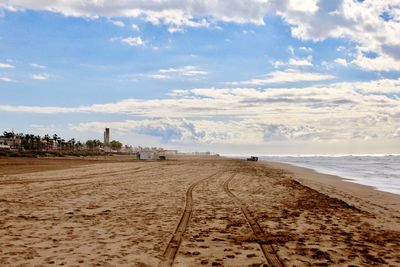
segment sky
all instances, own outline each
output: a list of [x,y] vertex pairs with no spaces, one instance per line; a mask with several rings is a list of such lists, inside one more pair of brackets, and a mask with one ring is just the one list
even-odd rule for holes
[[104,128],[111,128],[111,138],[132,146],[156,146],[184,151],[210,151],[215,153],[258,154],[368,154],[400,153],[400,0],[246,0],[193,0],[189,1],[127,0],[0,0],[0,130],[39,134],[58,134],[66,139],[73,138],[83,141],[90,139],[102,139]]

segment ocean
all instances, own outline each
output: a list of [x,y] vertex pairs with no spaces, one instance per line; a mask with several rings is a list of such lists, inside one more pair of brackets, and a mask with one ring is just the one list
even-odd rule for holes
[[298,166],[312,169],[318,172],[339,176],[351,182],[371,186],[377,190],[396,194],[400,195],[400,155],[396,154],[397,155],[274,155],[260,156],[258,160],[274,161],[276,162],[287,163]]

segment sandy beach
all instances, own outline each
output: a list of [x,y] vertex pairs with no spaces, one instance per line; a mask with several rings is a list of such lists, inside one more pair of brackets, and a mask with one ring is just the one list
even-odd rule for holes
[[165,161],[143,162],[124,157],[108,159],[0,159],[0,266],[237,266],[400,266],[400,196],[379,192],[372,188],[343,181],[337,177],[317,173],[307,169],[274,163],[250,162],[232,159],[212,157],[182,157]]

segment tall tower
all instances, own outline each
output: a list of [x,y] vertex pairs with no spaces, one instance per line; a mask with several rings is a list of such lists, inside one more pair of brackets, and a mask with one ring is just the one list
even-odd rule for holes
[[109,146],[110,142],[110,130],[109,128],[105,128],[104,137],[104,144],[105,146]]

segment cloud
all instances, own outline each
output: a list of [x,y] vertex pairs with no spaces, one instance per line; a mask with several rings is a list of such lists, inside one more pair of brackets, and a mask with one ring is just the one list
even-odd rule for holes
[[48,80],[50,76],[49,74],[45,73],[39,73],[31,75],[31,78],[35,80]]
[[349,63],[348,63],[346,59],[342,58],[336,58],[334,61],[335,63],[343,66],[348,66]]
[[140,30],[139,26],[135,24],[132,24],[131,27],[133,30],[139,32]]
[[0,77],[0,81],[7,82],[14,82],[16,81],[12,79],[7,77]]
[[394,131],[393,136],[394,137],[400,137],[400,128],[398,128]]
[[316,111],[326,111],[331,117],[331,109],[336,108],[335,114],[342,115],[347,113],[350,107],[354,113],[380,113],[381,110],[392,113],[400,112],[400,79],[383,79],[369,82],[345,83],[336,83],[327,85],[293,88],[286,88],[282,87],[262,89],[246,88],[198,88],[187,90],[175,90],[168,97],[161,99],[126,99],[116,102],[67,108],[63,107],[17,106],[1,105],[0,110],[12,112],[55,113],[107,113],[157,117],[161,114],[168,117],[223,116],[243,117],[263,115],[269,112],[277,113],[280,119],[282,110],[286,112],[300,114],[304,112],[312,113]]
[[288,0],[284,1],[276,0],[250,0],[246,1],[236,0],[204,1],[185,1],[181,0],[173,1],[145,0],[133,1],[116,0],[112,1],[68,1],[56,0],[52,1],[42,0],[3,0],[0,6],[8,10],[21,10],[25,9],[42,10],[59,13],[70,16],[121,18],[125,17],[142,19],[142,20],[155,25],[167,25],[169,32],[181,32],[186,28],[203,27],[209,27],[219,22],[248,23],[259,25],[264,25],[264,19],[268,20],[269,16],[279,15],[289,26],[293,37],[303,40],[323,41],[330,38],[347,39],[354,43],[357,51],[375,51],[379,56],[372,62],[377,64],[367,65],[369,61],[361,57],[356,58],[354,63],[360,67],[369,70],[375,70],[384,71],[395,70],[400,71],[400,67],[397,63],[389,69],[382,66],[399,58],[398,48],[400,44],[398,36],[400,29],[400,4],[393,1],[376,1],[368,0],[364,1],[346,0],[327,1],[311,0]]
[[261,144],[286,141],[327,143],[336,140],[387,140],[395,138],[399,128],[400,108],[400,79],[382,79],[368,82],[356,82],[334,83],[326,85],[287,88],[283,87],[262,89],[248,88],[196,88],[188,90],[176,90],[164,98],[156,99],[126,99],[115,102],[72,107],[42,106],[28,106],[0,105],[0,112],[18,112],[48,114],[81,113],[122,114],[131,118],[131,120],[111,122],[86,122],[73,125],[74,129],[86,131],[96,127],[103,128],[106,124],[115,129],[158,138],[164,143],[241,144]]
[[1,63],[0,61],[0,70],[1,68],[6,69],[10,69],[15,68],[15,66],[7,63]]
[[365,53],[359,52],[355,59],[350,62],[362,68],[363,69],[373,71],[400,71],[400,61],[395,59],[396,58],[391,57],[386,54],[379,54],[377,57],[373,58],[368,57],[363,54]]
[[272,72],[261,78],[256,79],[252,79],[247,81],[232,82],[231,84],[236,85],[256,85],[256,86],[269,84],[280,83],[289,83],[309,81],[321,81],[328,80],[336,78],[331,75],[313,72],[306,72],[298,70],[292,69],[288,69],[284,71],[276,71]]
[[[284,66],[293,68],[306,67],[311,67],[313,66],[312,61],[312,56],[308,56],[307,58],[299,58],[293,57],[295,58],[290,58],[288,62],[278,61],[273,61],[271,62],[274,67],[275,68],[279,68]],[[294,52],[293,53],[294,55]]]
[[202,140],[205,136],[205,132],[197,129],[194,124],[184,119],[175,119],[163,118],[165,119],[156,118],[149,120],[150,119],[130,120],[115,122],[95,122],[81,123],[77,125],[70,125],[70,129],[77,131],[100,131],[106,127],[110,127],[119,130],[117,131],[127,132],[161,138],[160,139],[162,144],[191,143],[195,143],[202,142]]
[[293,58],[289,60],[288,64],[291,66],[313,66],[312,62],[311,64],[311,59],[293,59]]
[[144,46],[142,47],[146,46],[146,42],[139,36],[135,37],[129,36],[131,37],[124,37],[126,38],[120,37],[116,38],[112,38],[111,41],[119,40],[121,43],[126,44],[130,46],[135,46],[137,47]]
[[310,47],[306,47],[302,46],[303,47],[299,47],[299,50],[309,53],[312,53],[313,51],[314,50]]
[[198,141],[205,136],[205,132],[196,130],[196,127],[191,123],[184,120],[147,120],[134,128],[134,131],[140,134],[148,135],[158,137],[160,137],[163,144],[174,143],[194,143]]
[[281,141],[290,140],[313,140],[315,141],[321,139],[323,132],[322,130],[319,130],[314,127],[311,127],[307,125],[295,126],[289,126],[282,124],[268,124],[264,126],[264,132],[263,137],[265,142]]
[[43,65],[38,64],[34,63],[31,64],[32,67],[42,69],[46,67]]
[[193,66],[185,66],[180,68],[176,68],[160,69],[159,71],[160,73],[173,74],[178,74],[187,77],[197,77],[207,75],[207,72],[198,68],[199,67]]
[[163,24],[164,25],[168,25],[168,31],[171,33],[180,32],[184,31],[183,27],[189,27],[193,28],[206,27],[210,26],[210,22],[204,18],[197,19],[193,17],[194,16],[182,10],[176,9],[166,9],[168,10],[154,11],[148,11],[142,12],[142,16],[144,20],[152,24],[157,25]]
[[[322,41],[331,38],[344,38],[353,42],[358,53],[365,51],[373,51],[378,53],[378,57],[371,62],[362,56],[358,56],[353,63],[364,69],[381,71],[400,70],[400,66],[397,64],[385,68],[384,65],[390,61],[395,60],[396,56],[392,53],[394,49],[384,49],[388,47],[395,47],[400,45],[400,39],[396,37],[400,31],[399,14],[400,4],[396,4],[391,1],[364,1],[341,0],[337,1],[319,1],[317,10],[311,16],[304,13],[288,9],[284,2],[274,2],[279,15],[291,26],[292,35],[297,38],[304,40]],[[381,17],[384,12],[388,12],[393,15],[391,19],[386,20]]]
[[168,80],[172,79],[172,76],[168,75],[159,74],[155,73],[156,74],[150,74],[144,75],[145,77],[158,80]]
[[114,25],[118,27],[125,27],[125,23],[121,21],[110,20],[110,22]]
[[208,75],[208,72],[196,66],[182,66],[184,67],[175,68],[171,68],[161,69],[154,73],[147,74],[143,74],[140,76],[142,76],[153,79],[166,80],[176,79],[195,80],[203,79],[204,77]]

